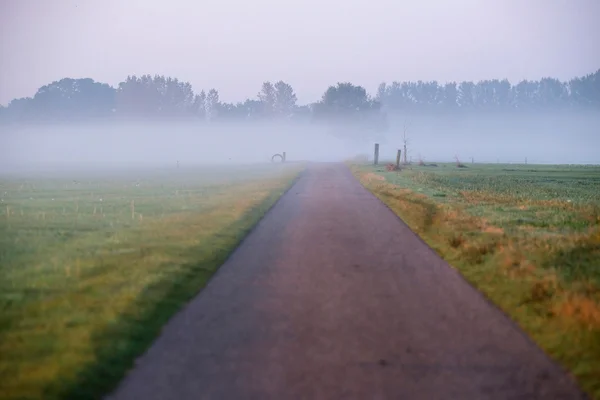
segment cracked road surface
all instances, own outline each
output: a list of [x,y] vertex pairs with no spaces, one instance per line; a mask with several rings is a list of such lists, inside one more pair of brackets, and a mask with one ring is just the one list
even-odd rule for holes
[[333,164],[311,164],[289,191],[277,203],[199,294],[171,320],[149,350],[137,361],[135,367],[108,398],[112,400],[223,399],[585,399],[572,380],[517,327],[419,239],[402,221],[357,182],[345,165]]

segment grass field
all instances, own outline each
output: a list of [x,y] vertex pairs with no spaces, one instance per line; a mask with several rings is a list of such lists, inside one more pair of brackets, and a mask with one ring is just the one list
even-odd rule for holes
[[352,169],[361,182],[393,210],[436,251],[524,328],[537,343],[575,375],[582,387],[596,399],[600,399],[600,166],[481,165],[469,163],[464,169],[452,164],[438,164],[438,166],[409,166],[400,172],[388,171],[382,166],[353,165]]
[[177,169],[120,173],[76,172],[0,178],[0,399],[19,399],[98,398],[117,383],[136,357],[146,349],[172,314],[197,293],[250,229],[289,186],[302,166],[265,165],[242,168],[202,168],[195,170]]

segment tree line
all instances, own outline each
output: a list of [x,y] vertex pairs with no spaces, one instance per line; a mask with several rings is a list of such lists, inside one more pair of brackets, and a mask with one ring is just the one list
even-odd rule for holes
[[6,106],[0,106],[0,121],[7,123],[70,121],[97,119],[152,119],[187,118],[205,122],[245,120],[291,120],[320,121],[379,130],[385,128],[387,114],[430,113],[547,111],[563,109],[583,109],[600,110],[600,70],[565,82],[552,78],[543,78],[537,81],[525,80],[513,85],[507,79],[472,82],[451,82],[442,84],[435,81],[381,83],[373,97],[363,87],[349,83],[338,83],[327,88],[320,100],[311,104],[299,105],[293,87],[284,81],[264,82],[257,95],[242,102],[230,103],[221,101],[217,88],[195,92],[191,84],[174,78],[156,75],[129,76],[115,87],[89,79],[77,79],[65,78],[43,86],[31,97],[14,99]]

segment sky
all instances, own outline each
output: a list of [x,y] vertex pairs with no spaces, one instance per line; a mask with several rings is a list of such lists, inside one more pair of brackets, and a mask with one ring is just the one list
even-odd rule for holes
[[195,90],[217,88],[223,101],[234,102],[255,97],[263,81],[284,80],[293,86],[301,104],[318,100],[329,85],[344,81],[362,85],[373,94],[380,82],[434,80],[439,82],[507,78],[512,82],[549,76],[564,80],[594,72],[600,68],[600,0],[215,0],[0,0],[0,104],[6,105],[14,98],[32,96],[40,86],[65,77],[78,78],[89,77],[115,86],[129,75],[160,74],[191,82]]

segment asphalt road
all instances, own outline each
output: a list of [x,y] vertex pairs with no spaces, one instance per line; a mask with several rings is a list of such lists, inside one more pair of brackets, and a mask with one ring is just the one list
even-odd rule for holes
[[108,399],[435,399],[585,399],[571,379],[516,326],[418,238],[404,223],[356,181],[347,168],[340,164],[314,164],[277,203],[195,299],[171,319],[161,335]]

